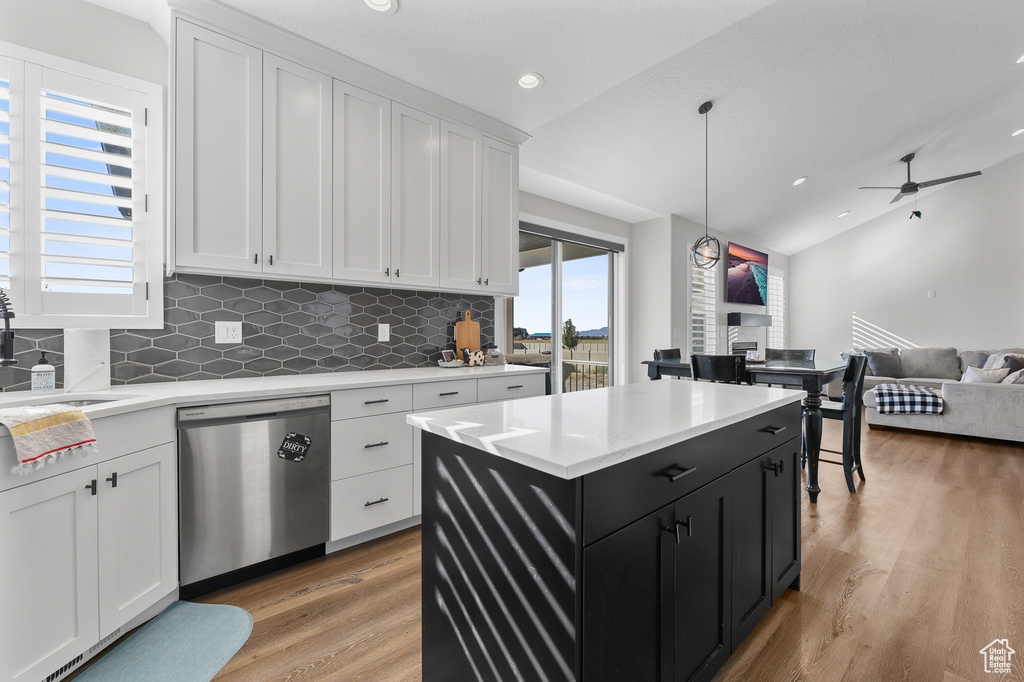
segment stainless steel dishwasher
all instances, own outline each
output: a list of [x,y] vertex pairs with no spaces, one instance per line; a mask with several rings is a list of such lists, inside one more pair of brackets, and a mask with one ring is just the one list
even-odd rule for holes
[[178,410],[180,571],[181,593],[193,595],[254,575],[304,557],[292,555],[312,547],[313,555],[322,554],[329,527],[330,441],[330,397],[325,395],[182,408]]

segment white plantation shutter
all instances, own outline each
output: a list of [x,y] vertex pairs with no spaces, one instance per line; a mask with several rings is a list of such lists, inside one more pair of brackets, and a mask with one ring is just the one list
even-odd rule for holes
[[10,196],[11,169],[10,164],[10,59],[0,56],[0,288],[10,289],[10,227],[11,223]]
[[787,348],[787,303],[785,270],[768,267],[768,291],[767,312],[772,318],[772,324],[768,330],[768,348]]
[[11,226],[15,247],[10,286],[16,313],[28,324],[41,327],[158,327],[162,325],[162,200],[160,160],[162,143],[161,117],[152,110],[161,107],[160,87],[39,53],[30,53],[24,62],[12,58],[10,111],[21,123],[12,140],[18,174],[11,188],[15,198]]
[[706,270],[697,267],[690,262],[690,352],[700,354],[715,354],[717,347],[718,328],[717,321],[717,309],[718,265]]

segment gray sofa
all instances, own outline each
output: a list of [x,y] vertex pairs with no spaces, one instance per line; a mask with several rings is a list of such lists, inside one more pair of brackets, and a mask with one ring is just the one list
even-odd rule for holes
[[[873,375],[865,377],[865,417],[869,426],[884,426],[1013,441],[1024,442],[1024,384],[1014,384],[961,382],[961,378],[969,366],[980,367],[987,356],[1004,353],[1024,355],[1024,349],[1017,348],[988,351],[957,351],[952,348],[917,348],[899,350],[899,367],[903,376],[885,376]],[[931,387],[940,393],[944,401],[943,414],[880,414],[875,407],[873,388],[882,383],[912,384]]]

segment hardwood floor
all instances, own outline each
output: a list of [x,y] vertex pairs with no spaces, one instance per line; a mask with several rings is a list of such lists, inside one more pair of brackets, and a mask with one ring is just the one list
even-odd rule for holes
[[[906,432],[865,430],[862,447],[866,477],[855,496],[847,493],[841,467],[822,463],[820,503],[811,506],[804,495],[802,592],[788,591],[714,679],[722,681],[787,680],[914,681],[1023,680],[1024,672],[1024,447]],[[256,621],[252,637],[216,679],[221,680],[358,680],[391,681],[420,679],[420,534],[416,528],[209,595],[199,601],[236,604],[250,611]],[[980,649],[996,638],[1007,638],[1016,651],[1010,676],[985,675]],[[836,447],[840,441],[841,424],[825,424],[824,446]]]

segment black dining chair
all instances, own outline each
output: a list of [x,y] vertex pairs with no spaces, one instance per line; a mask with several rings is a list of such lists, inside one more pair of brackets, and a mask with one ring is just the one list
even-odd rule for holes
[[705,380],[720,383],[731,383],[740,384],[746,382],[745,356],[739,355],[715,355],[693,354],[690,358],[691,374],[694,381]]
[[843,379],[843,402],[823,401],[820,410],[822,418],[843,420],[843,431],[842,450],[832,450],[821,447],[820,452],[828,452],[842,455],[842,461],[820,459],[818,461],[842,465],[850,493],[856,493],[852,473],[856,471],[862,481],[866,480],[863,471],[860,451],[863,405],[863,396],[867,357],[863,355],[850,355]]
[[681,350],[678,348],[673,348],[669,349],[658,349],[654,350],[654,361],[663,360],[677,360],[681,359]]

